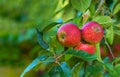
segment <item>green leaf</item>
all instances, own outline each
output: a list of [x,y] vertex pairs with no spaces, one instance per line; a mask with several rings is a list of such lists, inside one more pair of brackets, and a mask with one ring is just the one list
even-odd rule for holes
[[104,77],[102,76],[103,68],[102,63],[98,62],[97,60],[95,63],[94,61],[94,65],[88,65],[86,68],[86,72],[88,76],[89,77],[97,77],[95,76],[100,77]]
[[113,10],[113,13],[114,15],[120,11],[120,3],[118,4],[117,4]]
[[113,43],[114,35],[113,26],[110,26],[107,30],[106,28],[106,33],[105,37],[108,42],[112,45]]
[[44,32],[42,33],[46,32],[56,25],[59,24],[58,22],[54,22],[50,24],[45,27],[42,32]]
[[49,72],[49,76],[52,77],[65,77],[64,73],[60,66],[56,66],[52,67],[52,68]]
[[112,64],[118,64],[120,60],[120,58],[119,57],[115,57],[112,61]]
[[[78,63],[72,68],[72,72],[70,73],[72,73],[71,77],[77,77],[81,77],[82,72],[83,72],[82,65],[83,67],[84,62],[80,62],[82,63]],[[81,73],[80,70],[82,70],[82,71]],[[79,76],[79,75],[80,75],[80,76]]]
[[98,22],[100,24],[104,27],[108,27],[112,25],[114,21],[115,20],[113,20],[108,16],[96,16],[98,17],[94,17],[92,21]]
[[66,5],[63,11],[63,15],[62,16],[63,22],[69,21],[70,20],[74,18],[76,14],[76,12],[73,7],[69,4],[67,5]]
[[96,6],[95,7],[95,2],[91,2],[91,4],[89,8],[91,15],[94,15],[96,10],[95,8]]
[[43,48],[47,50],[48,50],[49,46],[47,44],[43,39],[42,33],[40,32],[39,31],[36,27],[37,33],[37,37],[39,45]]
[[[58,4],[58,0],[53,0],[55,1],[51,0],[47,1],[49,0],[42,0],[38,1],[36,0],[32,0],[30,1],[29,2],[27,7],[26,5],[27,14],[28,12],[29,19],[33,19],[38,22],[43,21],[42,23],[46,24],[44,23],[47,22],[43,20],[46,20],[51,19],[51,17],[55,12],[55,10]],[[42,27],[44,26],[39,25]]]
[[115,65],[115,69],[120,75],[120,64],[116,64],[118,65]]
[[73,56],[76,56],[86,61],[89,61],[96,60],[96,58],[97,58],[95,54],[88,54],[87,52],[80,50],[74,50],[68,49],[66,52],[66,54],[69,54]]
[[85,12],[89,7],[91,3],[91,0],[70,0],[73,7],[78,10],[82,12]]
[[62,62],[60,65],[60,66],[62,69],[66,77],[70,77],[71,73],[71,69],[70,68],[66,62]]
[[120,31],[118,30],[114,30],[114,33],[120,36]]
[[96,53],[98,61],[102,62],[100,51],[100,43],[97,43],[96,46]]
[[112,64],[108,63],[104,63],[104,65],[106,69],[110,74],[111,76],[115,77],[119,77],[119,75],[117,71]]
[[60,54],[64,49],[64,48],[58,41],[56,37],[57,36],[52,36],[54,37],[51,37],[49,45],[50,51],[51,52],[53,53],[54,51],[56,54]]
[[65,61],[69,60],[72,56],[73,55],[66,54],[65,57]]
[[22,73],[20,77],[23,77],[26,73],[32,69],[38,64],[40,63],[38,62],[44,61],[46,58],[46,56],[40,56],[38,57],[34,60],[33,61]]
[[119,1],[120,0],[113,0],[112,4],[110,6],[110,10],[113,11],[116,5]]

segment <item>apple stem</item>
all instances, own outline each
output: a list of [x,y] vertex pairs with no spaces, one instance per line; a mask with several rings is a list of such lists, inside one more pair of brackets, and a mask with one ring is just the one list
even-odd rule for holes
[[102,58],[101,60],[100,48],[100,43],[97,43],[96,46],[96,54],[98,58],[98,62],[99,61],[103,63]]
[[104,37],[105,43],[110,52],[110,53],[113,59],[114,58],[115,58],[109,45],[107,41],[106,40],[105,35]]

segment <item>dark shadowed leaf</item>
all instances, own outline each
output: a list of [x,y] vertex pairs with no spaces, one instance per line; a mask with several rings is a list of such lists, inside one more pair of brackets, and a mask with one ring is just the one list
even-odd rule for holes
[[104,77],[102,75],[103,67],[102,63],[101,63],[97,61],[96,62],[95,61],[93,65],[88,65],[86,68],[86,72],[89,77]]
[[113,11],[115,8],[115,7],[119,0],[113,0],[113,3],[110,5],[110,9],[113,13]]
[[114,33],[120,36],[120,30],[114,30]]
[[42,33],[46,32],[56,25],[59,24],[58,22],[54,22],[50,24],[45,27],[42,32],[44,32]]
[[68,49],[66,52],[66,54],[70,54],[70,55],[78,57],[86,61],[89,61],[96,60],[96,58],[97,58],[95,54],[88,54],[87,52],[80,50],[76,50]]
[[113,44],[114,34],[113,26],[111,26],[107,29],[106,30],[106,36],[105,34],[106,39],[109,43],[110,44],[112,45]]
[[62,69],[66,77],[70,77],[71,73],[71,69],[70,68],[66,62],[64,62],[60,64],[60,66]]
[[38,64],[40,63],[38,62],[44,61],[46,58],[46,56],[40,56],[38,57],[34,60],[33,61],[22,73],[20,77],[23,77],[26,73],[32,69]]
[[82,12],[85,12],[89,7],[91,3],[91,0],[70,0],[73,7],[78,10]]
[[50,57],[42,56],[40,56],[34,60],[33,61],[23,72],[20,77],[22,77],[29,71],[39,64],[42,64],[40,63],[45,64],[49,64],[54,62],[56,60],[54,58]]
[[52,77],[65,77],[65,75],[63,71],[60,66],[54,66],[54,68],[53,66],[49,72],[49,76]]
[[[71,74],[72,73],[71,77],[79,77],[83,75],[84,70],[82,68],[84,63],[85,62],[79,62],[81,63],[77,63],[72,69],[72,70]],[[81,71],[82,70],[82,73]]]
[[48,45],[43,39],[42,32],[38,32],[40,31],[36,28],[37,32],[37,37],[39,45],[43,48],[47,50],[48,50],[49,46]]
[[112,77],[119,77],[119,75],[117,71],[111,63],[104,63],[104,65],[106,69]]

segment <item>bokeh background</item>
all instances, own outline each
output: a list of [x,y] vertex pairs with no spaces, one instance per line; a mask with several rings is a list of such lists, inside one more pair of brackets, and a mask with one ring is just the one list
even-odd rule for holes
[[[21,72],[25,69],[25,68],[33,59],[39,55],[39,52],[41,48],[38,44],[36,37],[36,31],[35,27],[39,27],[40,30],[42,30],[46,25],[60,17],[50,18],[56,13],[54,12],[58,10],[64,5],[58,4],[59,0],[21,0],[0,0],[0,77],[19,77]],[[59,6],[57,5],[61,5],[61,6],[57,7]],[[57,9],[58,7],[59,9]]]

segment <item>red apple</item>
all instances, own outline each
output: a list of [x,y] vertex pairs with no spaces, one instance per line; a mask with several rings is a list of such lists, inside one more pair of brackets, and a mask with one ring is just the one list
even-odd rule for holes
[[58,30],[57,34],[57,38],[61,45],[65,46],[66,47],[73,47],[79,44],[79,43],[81,39],[81,34],[80,30],[77,26],[77,25],[70,23],[66,23],[68,24],[63,24]]
[[91,22],[86,23],[82,28],[82,36],[83,40],[87,41],[85,42],[93,43],[97,43],[101,41],[103,37],[104,33],[102,26],[96,22],[91,21]]
[[81,42],[78,44],[79,45],[75,47],[74,50],[82,50],[90,54],[94,54],[96,50],[96,46],[95,45],[87,44]]

